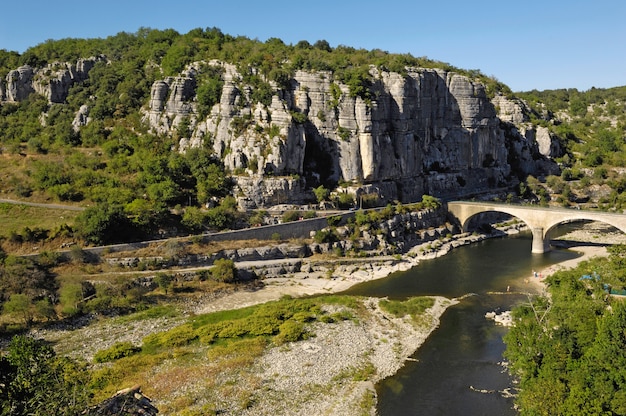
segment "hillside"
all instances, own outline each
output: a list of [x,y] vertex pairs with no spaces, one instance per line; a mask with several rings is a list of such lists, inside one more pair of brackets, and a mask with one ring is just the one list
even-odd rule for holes
[[[58,201],[92,207],[70,225],[86,244],[143,238],[162,232],[192,232],[247,224],[241,209],[265,209],[279,203],[311,204],[327,198],[341,209],[360,204],[374,206],[396,201],[415,202],[425,194],[441,197],[471,196],[487,192],[515,193],[528,176],[543,177],[560,172],[556,161],[567,147],[557,135],[537,123],[527,123],[527,108],[512,100],[509,88],[475,71],[465,71],[429,59],[342,47],[332,48],[324,41],[286,45],[277,38],[264,42],[226,35],[216,28],[184,33],[143,29],[134,34],[123,33],[104,39],[68,39],[41,43],[22,54],[0,51],[0,122],[3,165],[0,182],[4,197],[41,201]],[[522,121],[510,120],[510,114],[522,114]]]

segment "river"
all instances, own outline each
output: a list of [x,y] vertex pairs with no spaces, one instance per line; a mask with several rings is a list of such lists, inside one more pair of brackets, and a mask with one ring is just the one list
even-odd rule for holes
[[424,261],[410,270],[393,274],[386,278],[357,285],[346,292],[350,294],[398,299],[423,295],[439,295],[451,298],[464,297],[459,304],[449,308],[442,317],[440,326],[397,374],[377,384],[378,400],[378,412],[379,416],[420,415],[515,415],[512,398],[501,392],[512,390],[513,384],[502,364],[502,354],[505,348],[502,338],[507,329],[485,318],[485,312],[510,310],[513,306],[527,299],[525,293],[534,289],[527,281],[534,278],[532,272],[575,257],[576,253],[565,250],[556,250],[543,254],[531,254],[531,234],[524,233],[511,237],[488,240],[475,244],[458,248],[445,256],[432,260]]

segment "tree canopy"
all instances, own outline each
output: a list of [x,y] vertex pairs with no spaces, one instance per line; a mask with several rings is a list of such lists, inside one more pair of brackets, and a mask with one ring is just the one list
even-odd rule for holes
[[608,294],[609,288],[623,289],[626,284],[622,271],[624,246],[614,246],[608,261],[601,259],[584,262],[577,268],[569,271],[559,271],[547,279],[550,297],[539,297],[513,310],[515,325],[505,337],[506,348],[505,356],[510,362],[510,370],[520,381],[517,402],[523,415],[598,415],[603,414],[617,415],[626,414],[626,303]]

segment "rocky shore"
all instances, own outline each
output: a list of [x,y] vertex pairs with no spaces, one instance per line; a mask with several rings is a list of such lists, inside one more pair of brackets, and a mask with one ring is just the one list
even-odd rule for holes
[[[439,324],[439,319],[447,307],[458,302],[436,296],[434,306],[426,311],[418,327],[407,318],[394,318],[383,312],[378,305],[378,299],[367,298],[363,302],[368,312],[366,319],[350,320],[334,324],[317,324],[311,329],[316,335],[308,340],[272,348],[257,363],[257,374],[263,385],[262,394],[256,395],[254,405],[241,414],[246,415],[320,415],[327,414],[338,415],[375,414],[375,383],[384,378],[393,375],[401,368],[408,357],[413,354]],[[362,372],[364,380],[359,379]]]
[[[250,368],[248,376],[253,382],[253,400],[242,410],[236,398],[226,399],[222,406],[226,414],[257,415],[296,415],[329,414],[338,415],[375,414],[375,383],[397,372],[439,324],[439,319],[448,307],[458,300],[436,297],[434,306],[427,311],[419,326],[409,320],[390,316],[380,309],[377,299],[363,299],[365,315],[356,320],[350,320],[329,324],[313,324],[310,330],[315,336],[307,340],[268,349]],[[406,255],[336,261],[330,272],[314,268],[284,276],[264,279],[262,288],[238,291],[219,298],[213,298],[187,305],[187,314],[198,314],[238,308],[278,299],[286,294],[295,297],[315,294],[340,292],[357,283],[384,277],[395,271],[406,270],[427,259],[445,255],[455,247],[480,241],[488,236],[464,234],[412,248]],[[95,352],[120,341],[129,341],[139,345],[144,336],[151,332],[162,331],[180,324],[185,317],[145,320],[135,325],[108,323],[84,326],[70,331],[46,330],[34,335],[56,342],[57,348],[73,356],[90,360]],[[560,267],[570,267],[591,256],[606,255],[604,247],[586,246],[575,250],[583,250],[586,254]],[[156,408],[166,409],[172,398],[159,396],[155,387],[150,395]],[[594,230],[584,232],[588,240],[598,242]],[[191,379],[184,390],[188,393],[198,388]],[[514,226],[499,233],[517,233],[519,227]],[[541,273],[545,276],[558,268],[553,266]],[[362,379],[354,375],[361,371],[368,373]],[[238,266],[255,267],[260,265],[241,264]],[[536,282],[537,291],[541,290],[541,282]],[[583,239],[580,234],[570,238]],[[151,386],[141,386],[149,390]]]
[[[334,326],[323,326],[315,329],[316,337],[310,341],[296,343],[287,348],[272,348],[261,360],[259,374],[266,386],[264,398],[251,411],[243,414],[292,415],[331,414],[336,415],[375,414],[375,399],[367,410],[362,408],[363,398],[370,394],[375,395],[374,383],[396,373],[438,325],[440,317],[448,307],[457,303],[456,299],[437,298],[435,306],[428,312],[428,323],[417,329],[403,320],[389,319],[376,305],[376,299],[367,299],[366,303],[373,312],[371,318],[358,324],[347,322]],[[299,296],[321,293],[330,293],[344,290],[356,283],[384,277],[398,270],[406,270],[424,260],[445,255],[454,247],[479,241],[488,237],[483,235],[463,235],[444,243],[436,250],[426,250],[422,247],[412,248],[411,253],[400,260],[381,259],[376,263],[343,265],[335,269],[332,278],[301,276],[267,279],[266,285],[262,290],[251,293],[237,293],[204,307],[203,312],[238,307],[279,298],[284,295]],[[608,255],[604,246],[585,245],[590,242],[598,243],[598,231],[602,236],[601,241],[606,244],[622,243],[622,235],[608,235],[601,225],[594,224],[560,238],[564,240],[576,240],[582,242],[571,249],[583,253],[580,257],[552,266],[541,271],[543,278],[560,269],[575,267],[578,263],[593,257]],[[375,369],[375,376],[367,382],[345,382],[339,387],[318,395],[311,394],[311,386],[325,385],[347,366],[359,366],[363,361],[366,355]],[[539,293],[545,289],[542,278],[532,282],[534,292]],[[511,325],[508,316],[487,317],[499,324]],[[518,226],[500,231],[512,234],[519,232]]]

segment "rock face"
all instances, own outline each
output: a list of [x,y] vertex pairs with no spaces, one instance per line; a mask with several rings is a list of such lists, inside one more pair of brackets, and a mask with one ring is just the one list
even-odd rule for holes
[[[503,128],[508,130],[508,138],[509,154],[514,157],[509,157],[512,169],[521,176],[530,175],[539,176],[537,175],[559,174],[559,169],[552,159],[563,155],[564,151],[557,138],[552,135],[546,127],[534,126],[530,121],[531,109],[521,100],[514,100],[498,95],[492,101],[498,111],[498,116],[502,122]],[[534,114],[539,118],[549,119],[551,115]]]
[[64,103],[67,97],[70,87],[76,83],[86,80],[89,72],[97,62],[106,59],[103,57],[94,57],[86,59],[79,59],[76,64],[62,63],[54,63],[40,69],[35,69],[27,65],[21,67],[8,73],[3,83],[0,79],[0,101],[17,102],[23,101],[31,94],[36,92],[46,97],[50,103]]
[[[561,155],[562,150],[547,129],[534,127],[529,123],[528,108],[521,102],[498,96],[490,101],[483,85],[457,73],[438,69],[410,68],[403,74],[382,71],[372,67],[366,94],[356,94],[335,78],[334,73],[298,71],[279,85],[269,81],[264,84],[270,92],[259,99],[255,86],[246,84],[234,65],[216,61],[190,64],[180,76],[166,78],[154,83],[144,113],[144,120],[155,133],[179,135],[178,151],[201,145],[210,146],[235,176],[238,186],[235,192],[241,206],[248,208],[264,207],[282,203],[306,203],[316,201],[311,189],[322,185],[331,189],[346,183],[361,189],[376,189],[383,201],[416,202],[424,193],[439,197],[461,197],[515,185],[519,177],[530,174],[537,176],[558,172],[558,167],[552,159]],[[10,72],[0,83],[0,102],[20,102],[34,92],[43,95],[52,103],[64,103],[71,85],[87,79],[90,70],[105,56],[78,60],[76,64],[54,63],[40,69],[24,66]],[[221,73],[221,98],[212,108],[198,111],[198,89],[207,78],[203,73],[207,68]],[[89,122],[89,108],[85,104],[76,114],[73,127],[76,131]]]
[[458,74],[442,70],[413,68],[405,75],[372,69],[371,99],[355,96],[329,72],[296,72],[288,88],[272,85],[275,92],[268,106],[251,101],[252,87],[245,85],[234,66],[217,62],[210,63],[224,69],[221,99],[202,120],[197,117],[194,88],[202,65],[190,66],[181,77],[168,78],[153,85],[149,109],[145,117],[155,131],[166,134],[187,117],[194,132],[180,142],[181,150],[207,141],[230,169],[238,174],[239,194],[247,207],[262,207],[290,200],[299,202],[313,199],[310,189],[322,185],[333,187],[342,182],[385,185],[387,200],[416,201],[425,193],[441,197],[474,193],[514,184],[518,178],[511,168],[520,169],[522,173],[554,170],[557,166],[549,159],[559,153],[547,131],[520,131],[512,124],[524,122],[524,108],[499,96],[496,105],[510,115],[498,117],[495,106],[487,97],[483,85]]

